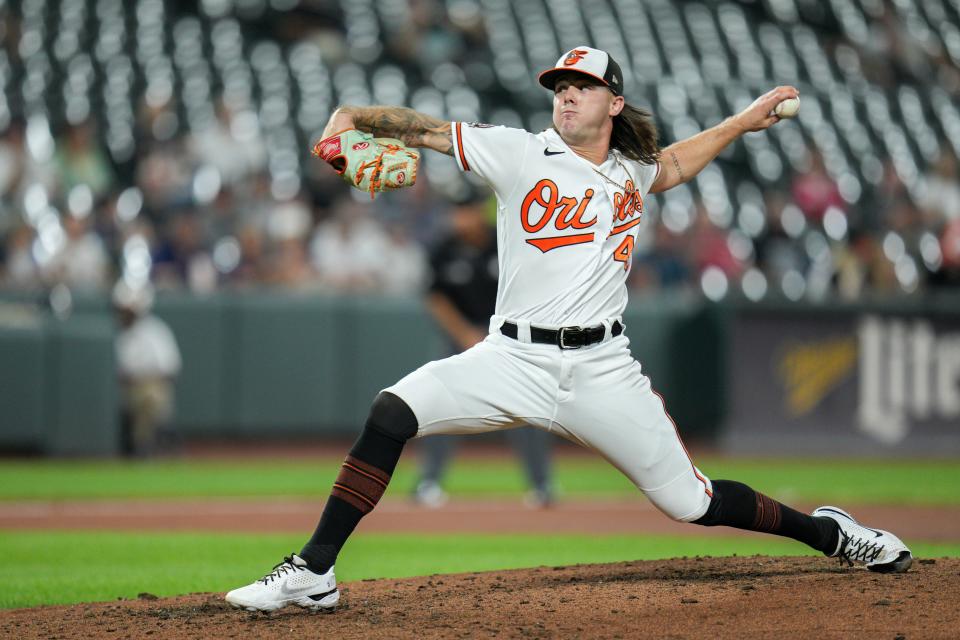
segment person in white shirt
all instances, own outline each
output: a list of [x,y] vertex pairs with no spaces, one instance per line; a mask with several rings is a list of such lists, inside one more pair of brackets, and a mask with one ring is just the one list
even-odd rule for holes
[[65,240],[62,246],[43,267],[44,277],[48,283],[62,283],[73,289],[84,291],[107,291],[109,286],[110,261],[107,249],[101,237],[93,230],[91,216],[80,217],[67,213],[62,219],[63,227],[65,231]]
[[144,458],[159,452],[161,433],[168,427],[174,411],[174,384],[182,366],[181,355],[174,334],[163,320],[150,313],[153,300],[152,288],[148,285],[134,288],[121,279],[114,288],[112,299],[118,324],[118,332],[115,343],[116,357],[122,404],[123,448],[126,454]]
[[795,538],[828,555],[880,571],[906,571],[913,559],[908,549],[892,534],[863,527],[840,509],[822,506],[811,516],[793,510],[739,482],[709,479],[692,463],[662,400],[631,354],[621,317],[627,301],[626,283],[645,195],[664,191],[692,179],[729,144],[747,132],[764,130],[779,121],[773,110],[780,102],[799,96],[795,87],[781,86],[767,92],[742,111],[711,128],[660,150],[650,114],[625,103],[621,70],[607,52],[583,46],[569,51],[539,77],[540,84],[553,92],[553,127],[540,133],[475,123],[446,122],[409,109],[394,107],[342,107],[333,114],[323,136],[354,128],[454,156],[460,169],[480,176],[496,194],[499,272],[497,301],[486,339],[461,354],[427,364],[381,392],[374,401],[364,429],[345,460],[315,532],[298,554],[291,554],[260,580],[227,593],[226,601],[237,608],[270,611],[292,604],[314,610],[334,608],[339,600],[333,566],[344,543],[360,520],[381,498],[409,438],[442,433],[475,433],[532,424],[596,451],[630,479],[656,507],[675,520],[708,526],[723,525]]
[[952,148],[945,143],[941,148],[938,158],[925,177],[925,188],[919,202],[920,207],[926,216],[926,221],[930,226],[938,227],[960,218],[960,177],[958,177],[958,162]]
[[385,269],[384,261],[389,243],[387,235],[379,223],[370,217],[368,207],[347,199],[338,203],[330,219],[319,224],[309,244],[311,261],[323,284],[337,291],[350,292],[363,292],[376,291],[381,287],[380,274]]

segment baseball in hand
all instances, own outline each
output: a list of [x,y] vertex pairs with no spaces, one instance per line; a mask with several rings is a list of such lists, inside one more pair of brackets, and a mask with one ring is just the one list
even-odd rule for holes
[[796,116],[800,107],[800,102],[799,98],[789,98],[777,104],[774,110],[774,113],[781,118],[792,118]]

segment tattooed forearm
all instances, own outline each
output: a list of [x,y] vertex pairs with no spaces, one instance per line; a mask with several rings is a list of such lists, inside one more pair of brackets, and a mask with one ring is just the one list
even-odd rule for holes
[[670,155],[675,169],[681,182],[685,182],[685,177],[678,160],[676,154],[672,151],[670,151]]
[[378,137],[390,137],[399,139],[408,146],[430,148],[448,155],[453,155],[451,127],[449,122],[403,107],[381,106],[369,107],[342,107],[340,111],[352,117],[354,124],[358,129],[369,132]]

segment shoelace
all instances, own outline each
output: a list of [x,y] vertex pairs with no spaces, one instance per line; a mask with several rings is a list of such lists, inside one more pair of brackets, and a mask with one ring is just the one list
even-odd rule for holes
[[282,562],[274,566],[273,570],[258,581],[266,585],[270,582],[288,573],[294,573],[306,570],[306,567],[295,565],[293,562],[293,555],[285,557]]
[[874,561],[884,550],[884,545],[875,542],[868,539],[858,538],[851,538],[844,535],[844,544],[839,556],[841,566],[846,562],[849,566],[853,566],[855,560],[867,563]]

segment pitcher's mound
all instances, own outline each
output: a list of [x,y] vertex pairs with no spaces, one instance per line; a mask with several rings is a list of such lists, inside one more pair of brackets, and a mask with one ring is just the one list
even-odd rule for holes
[[798,638],[955,638],[960,627],[960,559],[918,559],[907,574],[878,575],[861,568],[844,568],[826,558],[779,558],[755,557],[697,558],[531,569],[357,582],[341,585],[341,607],[331,614],[311,614],[292,607],[268,615],[244,613],[227,606],[219,593],[157,599],[145,594],[137,600],[0,612],[0,637],[43,638],[302,638],[327,637],[339,640],[391,638],[716,638],[775,637]]

